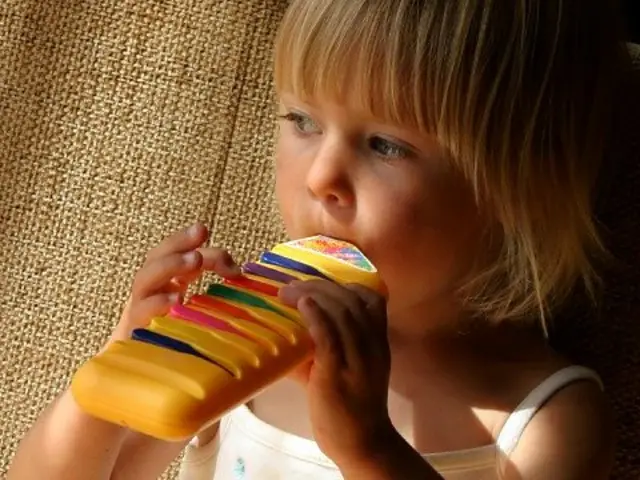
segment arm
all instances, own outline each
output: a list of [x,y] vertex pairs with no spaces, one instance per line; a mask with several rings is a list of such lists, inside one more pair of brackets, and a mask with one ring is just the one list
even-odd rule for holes
[[8,480],[26,480],[43,478],[77,480],[91,471],[95,479],[109,479],[121,446],[126,434],[125,430],[90,417],[79,410],[69,391],[65,392],[50,404],[21,442],[12,462],[8,475]]
[[[139,434],[130,433],[124,443],[114,469],[112,479],[118,480],[158,479],[170,464],[186,446],[187,442],[173,443],[159,441]],[[212,442],[218,431],[218,423],[198,435],[199,445],[204,446]]]
[[[95,418],[82,412],[68,389],[47,408],[22,441],[14,458],[9,473],[9,480],[49,479],[72,480],[89,478],[99,480],[157,479],[184,447],[185,443],[168,443],[139,434]],[[197,224],[167,238],[151,251],[133,283],[131,296],[125,308],[121,319],[110,341],[127,338],[134,328],[146,325],[149,318],[167,313],[172,305],[184,294],[190,281],[200,276],[204,270],[212,270],[221,275],[232,276],[239,271],[226,251],[213,248],[200,248],[209,234],[203,225]]]
[[591,480],[604,480],[609,478],[613,461],[614,447],[614,431],[612,417],[606,397],[594,382],[579,382],[565,388],[556,394],[549,403],[536,414],[521,438],[519,444],[509,459],[504,461],[501,478],[505,480],[581,480],[587,478]]
[[157,479],[184,447],[184,443],[168,443],[146,437],[109,423],[94,418],[81,411],[67,390],[48,407],[22,441],[10,467],[8,480],[52,479],[78,480],[90,477],[98,480],[119,479]]

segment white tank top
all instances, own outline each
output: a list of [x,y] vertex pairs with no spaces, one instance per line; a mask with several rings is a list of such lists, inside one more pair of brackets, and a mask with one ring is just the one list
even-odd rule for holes
[[[179,480],[342,480],[339,470],[321,451],[315,442],[282,431],[262,421],[244,405],[231,412],[221,420],[218,434],[214,440],[199,448],[195,440],[187,447],[179,475]],[[559,390],[571,383],[580,380],[592,380],[603,386],[597,374],[591,370],[580,366],[570,366],[553,374],[536,387],[520,404],[507,419],[494,444],[466,450],[422,455],[445,480],[497,480],[500,457],[508,458],[515,448],[527,425],[543,404]]]

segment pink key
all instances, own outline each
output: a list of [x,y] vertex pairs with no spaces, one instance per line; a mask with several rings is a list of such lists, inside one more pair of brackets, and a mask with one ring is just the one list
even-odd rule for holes
[[191,309],[183,305],[176,304],[171,307],[170,314],[178,318],[195,323],[204,327],[221,331],[234,334],[250,340],[254,340],[250,336],[235,328],[231,325],[219,319],[205,313]]

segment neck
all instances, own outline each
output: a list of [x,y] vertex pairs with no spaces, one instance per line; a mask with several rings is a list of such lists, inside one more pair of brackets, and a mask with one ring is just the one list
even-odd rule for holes
[[390,302],[388,313],[389,336],[390,342],[403,345],[413,345],[428,342],[432,339],[455,338],[460,335],[463,325],[468,324],[468,318],[459,306],[451,301],[439,301],[437,302],[422,303],[405,308],[397,308]]
[[543,336],[535,326],[529,323],[505,322],[496,325],[480,319],[473,320],[462,312],[460,308],[450,304],[443,303],[439,305],[424,305],[403,311],[389,312],[389,340],[392,352],[398,359],[405,358],[409,359],[419,357],[436,366],[442,362],[451,363],[468,362],[474,359],[483,359],[500,358],[513,355],[518,356],[520,349],[518,345],[528,344],[538,346],[544,344]]

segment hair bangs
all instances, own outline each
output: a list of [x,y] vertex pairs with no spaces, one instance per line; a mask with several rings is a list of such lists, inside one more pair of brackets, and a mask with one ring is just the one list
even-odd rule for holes
[[303,100],[322,99],[348,105],[354,110],[385,122],[425,132],[434,132],[436,117],[427,97],[431,90],[425,72],[433,71],[424,67],[423,53],[418,49],[412,52],[406,49],[407,42],[415,43],[417,23],[407,24],[407,20],[419,16],[409,11],[416,5],[410,1],[387,1],[389,8],[369,8],[366,2],[355,0],[349,2],[295,1],[295,8],[290,8],[281,26],[276,43],[275,68],[275,84],[277,91],[290,93]]
[[567,298],[579,278],[589,291],[597,281],[593,262],[605,252],[593,215],[593,198],[617,85],[629,59],[622,52],[612,20],[613,10],[606,2],[554,2],[546,0],[471,2],[456,2],[449,0],[292,0],[277,35],[275,52],[275,86],[278,94],[289,93],[309,103],[334,102],[383,122],[433,136],[447,151],[452,164],[469,181],[479,205],[501,225],[496,234],[502,246],[495,262],[463,288],[465,300],[473,311],[493,319],[521,318],[537,312],[544,325],[546,314]]

